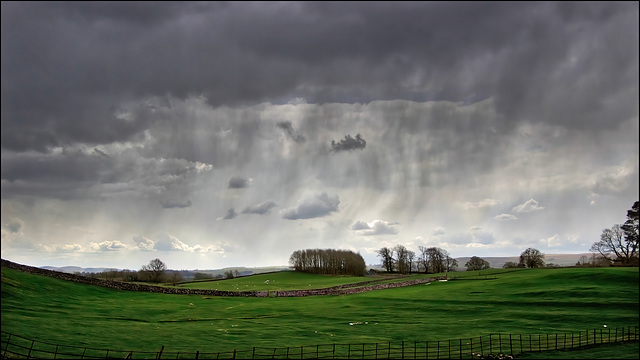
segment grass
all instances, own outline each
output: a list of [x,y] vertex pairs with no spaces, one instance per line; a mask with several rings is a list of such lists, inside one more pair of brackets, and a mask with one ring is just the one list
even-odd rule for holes
[[[580,331],[608,326],[612,328],[638,325],[639,275],[637,268],[583,268],[521,269],[509,272],[492,269],[488,271],[450,274],[455,280],[350,295],[291,298],[257,298],[215,297],[127,292],[73,283],[2,268],[2,330],[41,341],[112,349],[157,351],[161,345],[170,352],[183,351],[219,352],[258,347],[280,347],[337,343],[341,344],[459,339],[499,333],[524,334],[541,334]],[[269,279],[270,287],[286,289],[324,287],[368,280],[368,278],[343,278],[285,272],[213,282],[193,283],[187,286],[202,288],[216,283],[220,290],[265,286],[264,280]]]
[[322,276],[292,271],[283,271],[281,272],[267,273],[224,280],[207,280],[194,282],[190,282],[179,285],[178,287],[194,289],[209,289],[225,291],[268,291],[318,289],[360,282],[369,280],[367,278],[351,276]]

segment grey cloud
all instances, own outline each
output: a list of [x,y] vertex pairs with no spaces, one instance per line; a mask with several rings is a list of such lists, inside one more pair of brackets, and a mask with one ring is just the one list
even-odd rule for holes
[[269,213],[271,209],[277,206],[277,202],[271,200],[256,205],[245,208],[242,212],[244,214],[255,214],[264,215]]
[[97,148],[94,148],[94,153],[100,155],[100,156],[109,157],[109,155]]
[[289,121],[280,121],[275,125],[279,128],[283,129],[294,141],[298,143],[302,143],[306,140],[304,136],[294,130],[291,122]]
[[337,195],[331,196],[325,193],[310,196],[299,200],[297,206],[281,210],[281,214],[284,219],[294,220],[321,217],[328,215],[333,212],[337,212],[340,201]]
[[160,203],[162,207],[166,209],[179,208],[184,208],[191,207],[192,203],[190,200],[181,200],[171,199],[169,200],[160,200]]
[[370,227],[368,223],[364,221],[359,220],[352,224],[352,225],[350,228],[350,229],[355,231],[360,230],[366,230],[370,229]]
[[2,226],[9,232],[15,234],[19,233],[24,225],[24,223],[21,219],[10,218],[8,222]]
[[230,179],[228,184],[228,188],[233,189],[237,189],[250,187],[252,179],[246,177],[236,176],[235,176]]
[[235,208],[229,208],[226,213],[225,216],[218,218],[218,220],[228,220],[236,218],[238,214],[236,212],[234,209]]
[[336,151],[341,151],[359,149],[364,149],[366,145],[365,139],[358,133],[355,138],[350,135],[346,135],[345,138],[337,142],[334,140],[331,141],[331,150]]
[[[494,96],[504,127],[512,127],[514,114],[523,112],[536,121],[581,126],[586,122],[604,128],[636,114],[638,91],[638,56],[637,45],[638,11],[636,2],[599,3],[541,2],[528,3],[492,2],[469,3],[410,2],[352,3],[294,3],[284,6],[272,3],[90,3],[60,2],[45,4],[10,2],[2,4],[2,148],[20,151],[31,149],[42,151],[68,143],[102,144],[129,140],[141,135],[157,117],[139,116],[129,120],[118,117],[115,110],[122,104],[149,96],[203,94],[215,106],[223,104],[241,105],[301,96],[312,102],[366,102],[379,99],[477,101]],[[562,97],[579,86],[581,96]],[[616,107],[607,105],[616,96]]]

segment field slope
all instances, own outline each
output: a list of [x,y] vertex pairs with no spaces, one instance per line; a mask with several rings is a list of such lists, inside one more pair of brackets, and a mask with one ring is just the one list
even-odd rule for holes
[[[391,289],[370,291],[354,295],[264,298],[220,297],[142,293],[109,289],[25,273],[2,267],[2,330],[28,338],[62,344],[125,350],[157,350],[163,345],[166,351],[215,352],[249,349],[253,346],[280,347],[337,343],[367,343],[397,341],[429,341],[467,338],[497,333],[514,334],[543,334],[578,331],[606,326],[612,328],[638,325],[639,318],[639,276],[637,268],[582,268],[524,269],[508,272],[497,270],[469,273],[455,273],[452,280]],[[294,283],[294,287],[335,285],[346,280],[303,274],[304,282]],[[247,279],[226,280],[226,286],[248,287]],[[293,281],[270,273],[270,282]],[[354,278],[347,281],[362,281],[368,278]]]

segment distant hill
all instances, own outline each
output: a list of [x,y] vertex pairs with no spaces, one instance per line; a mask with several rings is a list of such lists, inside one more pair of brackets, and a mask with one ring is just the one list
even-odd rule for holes
[[[580,254],[545,254],[544,263],[548,264],[552,263],[559,266],[573,266],[578,262],[581,256],[586,256],[590,258],[592,254],[590,253],[582,253]],[[507,257],[485,257],[479,256],[483,259],[489,262],[492,268],[501,268],[505,263],[510,261],[517,263],[519,262],[519,256]],[[460,270],[466,270],[465,264],[469,261],[470,257],[460,257],[456,258]]]
[[[218,269],[200,270],[175,270],[187,273],[204,273],[212,276],[223,275],[229,271],[238,272],[239,276],[244,276],[269,272],[290,270],[289,266],[271,266],[267,267],[230,267]],[[583,253],[579,254],[545,254],[545,264],[552,263],[559,266],[573,266],[578,262],[581,256],[591,257],[592,253]],[[84,268],[76,266],[52,267],[54,266],[43,266],[42,269],[46,269],[68,273],[98,273],[113,269],[115,268]],[[480,257],[490,263],[492,268],[501,268],[506,262],[510,261],[518,263],[520,256],[504,257]],[[459,271],[466,270],[465,264],[471,257],[457,257]],[[381,265],[368,265],[368,268],[378,269],[382,269]]]
[[[177,270],[171,269],[169,270],[192,273],[203,273],[214,276],[219,275],[223,275],[229,271],[237,271],[239,275],[243,276],[268,272],[272,272],[286,270],[290,270],[289,266],[271,266],[269,267],[231,267],[219,269],[201,270]],[[115,270],[119,271],[124,269],[99,267],[97,268],[86,268],[75,266],[65,266],[61,267],[47,266],[43,266],[39,268],[73,274],[74,273],[98,273],[110,270]]]

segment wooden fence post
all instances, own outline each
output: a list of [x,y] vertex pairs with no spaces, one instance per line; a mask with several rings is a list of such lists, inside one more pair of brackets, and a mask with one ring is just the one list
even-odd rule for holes
[[513,355],[513,350],[512,339],[512,335],[510,332],[509,337],[510,353],[509,355]]
[[164,348],[164,346],[162,346],[156,358],[156,359],[160,359],[162,355]]
[[32,340],[32,342],[31,346],[29,350],[29,352],[27,356],[28,360],[30,357],[30,355],[32,351],[35,341],[36,340]]

